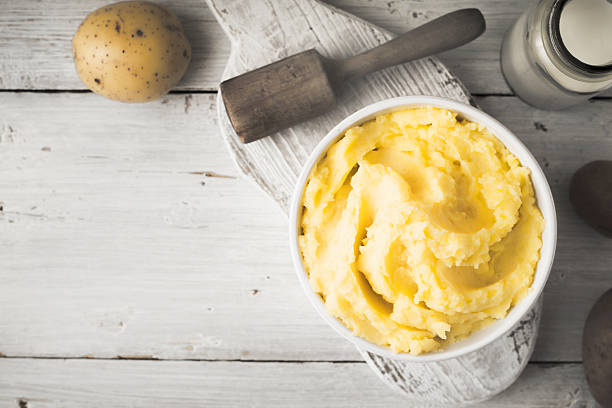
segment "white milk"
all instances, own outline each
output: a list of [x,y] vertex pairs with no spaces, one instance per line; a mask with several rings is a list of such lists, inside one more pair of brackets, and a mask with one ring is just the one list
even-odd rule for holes
[[502,45],[501,56],[502,71],[509,86],[522,100],[538,108],[554,110],[562,109],[582,103],[612,86],[612,69],[607,65],[612,63],[612,0],[541,0],[533,3],[506,34]]
[[559,28],[563,44],[573,56],[585,64],[600,66],[612,64],[612,3],[607,0],[571,0],[563,7],[560,18]]

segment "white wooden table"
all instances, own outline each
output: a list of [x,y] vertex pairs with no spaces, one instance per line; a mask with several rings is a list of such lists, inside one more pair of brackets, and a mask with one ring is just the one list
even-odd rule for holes
[[[382,384],[361,360],[354,347],[334,333],[316,314],[301,292],[290,262],[284,217],[275,204],[248,181],[239,176],[218,133],[215,108],[216,88],[229,52],[229,43],[204,4],[200,0],[164,1],[183,21],[194,52],[189,71],[177,89],[157,103],[130,105],[113,102],[86,91],[74,72],[70,41],[82,18],[107,0],[0,0],[0,407],[305,406],[343,406],[404,407],[408,404]],[[555,265],[545,291],[545,306],[540,335],[532,361],[517,383],[485,406],[492,407],[596,407],[585,383],[580,352],[582,324],[591,305],[612,283],[612,241],[595,233],[574,214],[567,200],[569,178],[584,162],[612,157],[612,99],[603,96],[584,106],[558,113],[532,109],[513,96],[501,77],[498,58],[502,34],[527,6],[528,0],[405,0],[330,0],[335,5],[398,33],[460,7],[480,7],[487,19],[487,34],[468,46],[440,57],[465,83],[480,106],[512,129],[536,155],[554,191],[559,221],[559,240]]]

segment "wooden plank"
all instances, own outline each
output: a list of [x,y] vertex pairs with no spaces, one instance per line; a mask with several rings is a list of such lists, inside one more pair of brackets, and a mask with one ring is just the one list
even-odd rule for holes
[[[8,407],[52,408],[181,406],[186,407],[304,407],[320,406],[349,407],[360,406],[388,408],[395,407],[425,407],[422,403],[411,403],[376,379],[375,375],[364,363],[288,363],[202,362],[94,360],[0,359],[0,405]],[[587,388],[581,364],[530,364],[517,382],[506,391],[493,399],[477,406],[494,408],[527,407],[597,407]]]
[[[0,219],[0,353],[11,356],[77,356],[116,357],[122,355],[154,356],[161,359],[358,360],[360,355],[318,317],[301,292],[291,264],[286,237],[286,221],[274,203],[244,179],[213,176],[238,174],[217,131],[214,95],[171,95],[159,102],[136,105],[115,103],[92,94],[4,94],[0,95],[0,199],[3,209]],[[612,101],[600,100],[563,114],[532,110],[514,97],[477,98],[477,103],[512,129],[534,153],[547,173],[556,201],[559,220],[559,241],[555,265],[545,291],[545,309],[534,361],[581,361],[580,344],[583,321],[594,300],[611,285],[612,242],[592,231],[574,213],[567,202],[567,186],[572,173],[586,161],[608,157],[612,154],[611,117]]]
[[7,355],[48,356],[84,356],[152,355],[161,358],[334,359],[339,355],[351,359],[359,359],[354,347],[338,338],[315,313],[303,294],[295,277],[288,252],[286,219],[272,202],[247,180],[236,178],[237,172],[217,130],[214,95],[171,95],[158,102],[146,104],[120,104],[92,94],[23,94],[0,94],[0,200],[4,211],[0,218],[0,353]]
[[[60,2],[49,0],[22,0],[4,3],[0,21],[0,84],[0,89],[85,89],[75,72],[72,60],[71,39],[82,19],[91,11],[108,3],[108,0],[68,0]],[[373,0],[366,2],[359,0],[325,0],[331,4],[354,14],[395,33],[401,33],[449,11],[465,7],[479,7],[487,18],[487,32],[473,43],[442,55],[441,59],[462,81],[473,94],[510,94],[509,90],[503,79],[499,66],[499,49],[504,33],[526,8],[530,0],[509,1],[499,0],[449,0],[424,2],[416,0],[397,1]],[[153,0],[170,7],[180,18],[193,47],[191,67],[177,89],[188,90],[216,90],[229,54],[229,41],[202,0],[184,0],[178,3],[167,0]]]

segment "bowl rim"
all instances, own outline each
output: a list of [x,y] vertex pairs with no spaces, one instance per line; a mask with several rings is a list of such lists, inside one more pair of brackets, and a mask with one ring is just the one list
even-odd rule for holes
[[[535,303],[542,292],[550,273],[554,258],[557,238],[557,222],[553,196],[545,176],[537,161],[528,149],[512,132],[493,117],[473,106],[447,98],[421,95],[390,98],[366,106],[348,116],[329,131],[313,150],[303,167],[294,190],[289,209],[289,235],[291,255],[298,279],[306,296],[322,318],[339,334],[351,342],[361,351],[367,351],[394,360],[417,362],[425,362],[440,361],[458,357],[482,348],[501,337],[514,327]],[[545,226],[542,236],[542,245],[534,278],[528,293],[505,317],[453,344],[443,350],[417,355],[406,353],[397,353],[386,347],[380,346],[354,334],[336,318],[327,311],[319,295],[312,289],[302,262],[302,257],[298,247],[299,224],[301,220],[302,198],[308,177],[312,169],[331,145],[342,137],[347,129],[352,126],[359,125],[379,115],[407,108],[423,107],[430,106],[446,109],[457,113],[469,120],[483,125],[509,149],[519,160],[521,165],[530,169],[537,204],[545,220]]]

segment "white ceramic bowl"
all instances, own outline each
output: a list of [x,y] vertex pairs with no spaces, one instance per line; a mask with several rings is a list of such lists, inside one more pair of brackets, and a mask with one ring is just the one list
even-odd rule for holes
[[[419,362],[439,361],[457,357],[481,348],[504,335],[522,318],[539,297],[546,283],[553,261],[556,244],[557,226],[553,197],[546,179],[535,158],[515,135],[494,118],[474,107],[445,98],[426,96],[406,96],[384,100],[367,106],[344,119],[325,136],[312,152],[299,177],[290,208],[289,235],[292,259],[300,282],[306,295],[323,319],[341,335],[350,341],[361,350],[368,351],[390,359]],[[407,353],[396,353],[388,348],[377,345],[355,335],[338,320],[328,313],[319,295],[312,290],[303,266],[301,254],[298,245],[300,218],[302,211],[302,197],[308,177],[312,169],[329,147],[341,137],[348,128],[361,124],[379,115],[407,108],[433,106],[450,110],[458,113],[464,118],[485,126],[518,158],[522,165],[529,168],[538,206],[545,220],[545,226],[542,237],[543,243],[534,279],[529,293],[523,300],[513,307],[505,318],[501,319],[440,351],[415,356]]]

